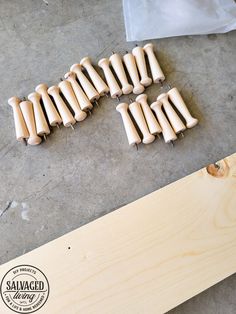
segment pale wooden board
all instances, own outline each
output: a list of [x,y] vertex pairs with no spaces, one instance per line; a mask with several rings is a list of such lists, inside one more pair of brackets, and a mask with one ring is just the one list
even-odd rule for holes
[[[207,168],[223,176],[218,178],[209,174],[205,168],[117,210],[39,248],[5,264],[0,267],[0,280],[10,268],[20,264],[28,264],[36,266],[46,274],[50,284],[50,295],[48,301],[38,312],[48,314],[85,314],[89,313],[130,314],[162,313],[167,311],[230,275],[236,272],[236,153],[219,162],[221,168],[217,172],[214,166]],[[0,299],[0,313],[12,313]]]

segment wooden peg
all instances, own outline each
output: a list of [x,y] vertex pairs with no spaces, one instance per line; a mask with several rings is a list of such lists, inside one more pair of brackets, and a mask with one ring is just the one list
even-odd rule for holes
[[24,142],[24,140],[28,138],[29,137],[29,133],[23,116],[21,109],[19,105],[21,101],[18,97],[15,96],[8,99],[8,104],[12,107],[14,120],[16,137],[17,141]]
[[37,135],[42,136],[44,136],[50,134],[50,130],[42,109],[40,101],[41,97],[40,93],[34,92],[28,95],[28,99],[32,102],[33,106],[34,115],[36,126]]
[[156,118],[153,113],[153,112],[147,102],[147,96],[146,94],[142,94],[136,97],[136,101],[141,104],[142,109],[148,126],[149,130],[151,134],[156,135],[162,132],[162,130]]
[[132,85],[128,83],[127,77],[123,66],[122,60],[119,54],[115,53],[112,55],[111,55],[109,59],[114,70],[122,86],[122,90],[123,94],[129,94],[133,91],[133,87]]
[[[62,93],[65,97],[67,101],[73,110],[74,112],[74,116],[75,120],[79,121],[83,121],[87,116],[87,114],[86,112],[81,110],[80,105],[77,99],[71,84],[69,80],[64,80],[66,81],[61,81],[58,85]],[[91,105],[89,101],[90,100],[87,100],[89,103]],[[76,81],[75,83],[78,85],[78,84]],[[88,107],[84,108],[87,109],[87,108]],[[85,97],[87,98],[86,95]],[[75,74],[74,75],[75,77]]]
[[165,77],[161,68],[158,62],[153,49],[153,44],[151,43],[147,43],[143,48],[148,58],[149,63],[152,75],[153,81],[154,83],[158,83],[164,81],[165,79]]
[[37,145],[41,143],[42,139],[42,138],[37,135],[35,120],[34,116],[33,105],[31,101],[23,101],[20,103],[20,107],[29,132],[29,137],[27,141],[28,144],[31,145]]
[[162,103],[159,101],[155,101],[157,102],[153,102],[150,107],[155,113],[162,129],[162,132],[164,140],[167,143],[169,143],[176,140],[177,138],[177,137],[171,126],[168,121],[163,111],[162,110]]
[[64,101],[60,95],[60,90],[58,86],[51,86],[48,90],[48,94],[52,96],[54,100],[58,110],[62,118],[63,123],[65,127],[72,127],[75,123],[76,122],[70,111],[66,105]]
[[100,96],[104,96],[104,95],[109,93],[109,88],[97,72],[93,66],[89,57],[85,57],[80,61],[80,65],[81,65],[85,68],[89,75],[96,89],[100,95]]
[[123,60],[133,84],[134,88],[133,89],[133,93],[136,94],[142,94],[145,89],[143,85],[140,82],[139,76],[135,60],[134,56],[130,53],[126,53],[123,57]]
[[129,115],[128,110],[128,104],[126,103],[120,103],[116,108],[116,109],[121,115],[125,129],[129,144],[133,146],[138,144],[141,143],[141,140],[135,127]]
[[142,111],[140,103],[136,102],[132,102],[129,106],[129,109],[137,124],[139,128],[143,135],[143,140],[141,141],[145,144],[148,144],[153,142],[155,140],[155,136],[150,133],[148,129],[148,127],[146,123],[145,118]]
[[176,87],[175,87],[168,91],[168,94],[171,101],[184,118],[186,120],[186,124],[187,128],[191,128],[195,126],[198,122],[198,120],[191,115],[181,95]]
[[163,93],[157,97],[157,100],[161,102],[163,106],[165,112],[172,127],[176,134],[183,132],[186,128],[185,126],[173,108],[169,102],[168,98],[168,94],[164,93]]
[[119,86],[111,70],[109,65],[110,61],[106,58],[102,58],[104,59],[99,60],[98,65],[103,70],[106,80],[107,83],[109,87],[111,97],[114,98],[120,97],[122,95],[122,91]]
[[[76,75],[75,73],[70,71],[71,72],[67,72],[64,77],[71,83],[73,90],[80,106],[81,110],[85,111],[89,111],[93,109],[93,106],[91,102],[83,90],[78,83],[76,79]],[[95,96],[91,98],[93,100],[91,101],[96,101],[97,97]],[[97,95],[100,97],[98,94]]]
[[138,47],[133,48],[132,53],[134,55],[141,79],[140,83],[146,87],[147,86],[151,85],[152,81],[153,80],[149,77],[148,77],[146,64],[145,60],[144,51],[142,47],[136,46]]
[[50,97],[47,92],[48,88],[46,84],[39,84],[35,89],[35,91],[41,95],[44,107],[50,124],[52,126],[60,125],[62,122],[62,120],[53,103]]
[[92,102],[99,99],[100,97],[99,93],[98,93],[94,87],[83,73],[82,68],[80,64],[73,64],[70,69],[70,71],[76,73],[78,80],[82,87],[90,102]]

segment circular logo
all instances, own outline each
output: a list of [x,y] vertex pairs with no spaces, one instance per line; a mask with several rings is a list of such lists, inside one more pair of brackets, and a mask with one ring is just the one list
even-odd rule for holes
[[33,266],[27,265],[21,265],[13,268],[8,271],[3,278],[1,282],[0,288],[1,296],[4,302],[8,308],[17,313],[32,313],[40,309],[44,305],[48,298],[49,294],[49,284],[47,279],[43,272],[37,268]]

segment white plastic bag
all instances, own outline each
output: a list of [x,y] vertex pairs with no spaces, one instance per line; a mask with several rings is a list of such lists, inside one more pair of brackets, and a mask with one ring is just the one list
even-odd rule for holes
[[236,4],[234,0],[123,0],[123,4],[127,41],[138,41],[155,38],[159,38],[186,35],[208,34],[215,33],[224,33],[236,29]]

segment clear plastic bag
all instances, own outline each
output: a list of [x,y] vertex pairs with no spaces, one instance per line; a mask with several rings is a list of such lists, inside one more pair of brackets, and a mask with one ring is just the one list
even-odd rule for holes
[[148,39],[187,35],[207,34],[218,33],[224,33],[236,29],[236,4],[234,0],[151,0],[123,0],[123,6],[127,41],[139,41]]

